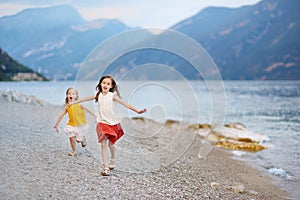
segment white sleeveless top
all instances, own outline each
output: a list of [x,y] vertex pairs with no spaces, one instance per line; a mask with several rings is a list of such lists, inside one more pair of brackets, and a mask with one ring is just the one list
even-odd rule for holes
[[108,92],[104,97],[102,93],[99,94],[98,99],[98,111],[97,122],[106,123],[104,124],[114,125],[119,123],[119,121],[116,115],[115,114],[115,106],[113,100],[114,93],[110,92]]

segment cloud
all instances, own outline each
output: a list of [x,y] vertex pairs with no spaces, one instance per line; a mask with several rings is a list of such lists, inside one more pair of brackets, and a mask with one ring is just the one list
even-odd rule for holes
[[17,13],[28,7],[28,5],[24,5],[8,4],[0,4],[0,12],[1,16],[12,15]]
[[88,20],[96,19],[100,18],[109,19],[122,18],[120,17],[130,15],[131,12],[129,10],[125,10],[117,7],[103,7],[95,8],[79,7],[75,7],[84,18]]

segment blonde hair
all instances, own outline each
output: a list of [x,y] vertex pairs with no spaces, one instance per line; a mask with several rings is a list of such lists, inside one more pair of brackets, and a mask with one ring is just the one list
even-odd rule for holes
[[77,90],[71,87],[72,88],[68,88],[66,91],[66,95],[65,102],[66,104],[70,103],[68,101],[68,97],[67,97],[69,90],[73,89],[75,93],[76,97],[75,95],[75,99],[76,101],[79,97],[79,95]]

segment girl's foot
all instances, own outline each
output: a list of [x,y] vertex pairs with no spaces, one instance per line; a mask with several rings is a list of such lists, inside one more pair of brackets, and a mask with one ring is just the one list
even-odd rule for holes
[[103,170],[102,172],[101,170],[101,175],[104,176],[109,176],[110,175],[108,171],[109,171],[109,168],[105,166]]
[[111,159],[110,162],[109,169],[112,170],[115,168],[115,159]]
[[72,152],[68,153],[68,156],[76,156],[78,154],[75,152]]

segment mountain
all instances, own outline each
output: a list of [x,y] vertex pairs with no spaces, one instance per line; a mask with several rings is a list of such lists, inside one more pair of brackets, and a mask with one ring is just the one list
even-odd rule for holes
[[[264,0],[253,6],[245,6],[238,8],[210,7],[203,10],[194,16],[176,24],[170,29],[184,34],[202,45],[216,64],[220,72],[223,79],[234,80],[300,80],[300,40],[297,39],[300,34],[300,13],[298,12],[300,3],[296,0]],[[175,39],[171,42],[167,39],[173,36],[166,32],[154,36],[148,41],[142,41],[146,44],[156,44],[162,41],[165,43],[169,41],[168,46],[173,46],[184,51],[189,52],[190,57],[196,58],[201,66],[201,70],[206,70],[199,73],[191,63],[183,58],[171,52],[164,51],[163,49],[150,49],[138,50],[129,53],[118,59],[108,67],[108,73],[118,74],[119,66],[122,66],[122,71],[132,73],[138,71],[132,68],[144,65],[148,63],[152,63],[152,67],[157,63],[167,66],[171,66],[176,72],[189,79],[214,78],[216,75],[214,69],[207,69],[213,64],[206,62],[206,56],[202,57],[203,52],[195,52],[194,49],[190,48],[183,42]],[[166,74],[159,69],[152,71],[145,67],[144,74],[136,74],[135,79],[140,78],[145,78],[152,79],[164,77],[164,79],[174,78]],[[140,46],[148,46],[141,43]],[[167,34],[166,38],[162,34]]]
[[111,20],[101,19],[93,21],[85,21],[73,7],[66,5],[45,8],[27,9],[15,15],[2,17],[0,19],[0,46],[16,59],[37,71],[52,79],[74,79],[78,68],[80,64],[94,47],[104,40],[111,36],[129,29],[128,27],[118,20]]
[[[299,12],[300,4],[299,0],[263,0],[255,5],[245,6],[239,8],[209,7],[201,11],[195,15],[176,24],[170,28],[184,34],[197,42],[204,47],[218,67],[223,79],[245,80],[287,80],[300,79],[300,41],[298,37],[300,33],[300,16]],[[63,80],[71,80],[75,78],[79,68],[90,53],[102,42],[111,37],[129,30],[134,30],[116,19],[111,20],[103,19],[91,21],[84,20],[72,6],[63,5],[46,8],[27,9],[15,15],[0,17],[0,47],[5,50],[13,57],[22,63],[52,79]],[[165,50],[148,48],[143,50],[137,49],[121,56],[107,67],[107,73],[114,73],[121,76],[125,73],[132,72],[134,67],[150,63],[157,63],[161,65],[170,66],[183,76],[190,79],[197,79],[202,77],[187,60]],[[148,68],[144,74],[139,73],[136,78],[161,78],[168,77],[169,72],[159,73],[155,70]],[[155,43],[166,40],[162,32],[159,36],[149,34],[149,40]],[[136,39],[132,37],[122,45],[116,43],[115,50],[122,49],[124,44],[128,44]],[[94,77],[98,75],[93,71],[87,72],[86,77]],[[174,45],[181,47],[179,41],[174,41]],[[111,49],[104,54],[110,56]],[[152,44],[148,40],[145,44]],[[139,46],[143,46],[143,44],[133,44]],[[195,57],[200,56],[195,53]]]
[[185,34],[199,42],[208,52],[219,68],[224,79],[300,79],[300,41],[298,38],[300,34],[300,1],[296,0],[264,0],[253,6],[246,6],[239,8],[210,7],[203,10],[191,18],[181,21],[171,28]]
[[4,51],[0,48],[0,81],[46,81],[47,79],[38,73],[33,71],[34,70],[30,69],[19,63],[12,58]]

